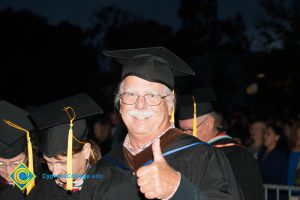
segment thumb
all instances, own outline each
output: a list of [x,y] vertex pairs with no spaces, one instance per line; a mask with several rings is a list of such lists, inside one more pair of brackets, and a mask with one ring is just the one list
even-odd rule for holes
[[159,161],[163,159],[164,159],[161,151],[160,142],[160,138],[157,138],[153,144],[152,143],[152,148],[154,159],[154,163],[155,161]]

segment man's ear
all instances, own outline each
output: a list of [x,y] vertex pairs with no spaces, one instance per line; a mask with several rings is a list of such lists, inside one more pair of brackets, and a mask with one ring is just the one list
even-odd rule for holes
[[[207,121],[208,124],[207,124],[209,128],[209,130],[213,130],[215,126],[215,118],[210,115],[209,114]],[[206,123],[205,121],[204,123]]]
[[85,143],[83,147],[82,152],[83,154],[85,159],[89,159],[92,149],[91,151],[91,144],[89,143]]
[[169,98],[169,101],[167,101],[168,111],[169,116],[171,116],[173,110],[175,110],[175,107],[174,96],[172,93]]

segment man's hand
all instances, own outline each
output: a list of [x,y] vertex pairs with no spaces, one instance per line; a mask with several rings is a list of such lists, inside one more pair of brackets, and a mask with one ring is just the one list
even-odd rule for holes
[[160,146],[160,140],[159,138],[152,144],[152,149],[154,157],[154,161],[150,165],[141,167],[137,170],[138,184],[142,193],[144,193],[146,198],[151,199],[157,198],[158,199],[162,199],[169,198],[177,189],[180,179],[180,173],[176,171],[168,165],[162,154]]

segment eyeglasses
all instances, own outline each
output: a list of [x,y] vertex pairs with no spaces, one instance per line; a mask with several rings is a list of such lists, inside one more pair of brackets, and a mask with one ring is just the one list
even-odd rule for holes
[[11,163],[5,164],[1,162],[0,163],[0,169],[4,168],[5,166],[8,167],[14,168],[18,166],[21,162],[22,161],[16,161]]
[[[181,128],[182,131],[187,132],[193,132],[193,128]],[[209,118],[206,117],[205,119],[196,126],[196,130],[197,129]]]
[[0,169],[3,169],[5,167],[9,167],[14,168],[18,166],[19,164],[23,162],[24,163],[28,162],[27,161],[27,157],[23,157],[25,158],[20,158],[20,159],[6,164],[2,162],[0,162]]
[[126,92],[119,95],[122,103],[128,105],[132,105],[136,103],[139,97],[143,97],[144,98],[147,105],[152,106],[156,106],[160,104],[162,100],[163,99],[170,95],[171,94],[169,94],[165,96],[161,96],[157,94],[146,94],[142,96],[138,95],[139,94],[128,92]]

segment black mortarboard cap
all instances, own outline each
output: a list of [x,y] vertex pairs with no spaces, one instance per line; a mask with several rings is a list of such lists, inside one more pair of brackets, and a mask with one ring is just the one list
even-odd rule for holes
[[193,97],[194,97],[196,104],[196,117],[201,116],[206,114],[212,112],[214,108],[213,107],[212,102],[217,100],[217,98],[212,88],[207,86],[207,87],[200,88],[196,90],[195,90],[189,94],[179,95],[177,101],[177,117],[179,120],[190,119],[194,117],[194,102]]
[[2,120],[8,120],[20,126],[29,131],[33,130],[33,126],[29,118],[29,113],[22,109],[7,102],[2,100],[0,103],[0,158],[10,159],[16,156],[25,151],[26,147],[26,132],[15,128],[7,124]]
[[70,106],[74,111],[76,115],[75,119],[73,122],[73,135],[78,141],[74,140],[73,141],[73,149],[79,143],[77,142],[87,139],[87,129],[86,118],[93,115],[103,113],[102,108],[90,97],[84,93],[80,93],[80,94],[50,103],[36,108],[32,111],[31,115],[38,128],[42,131],[40,138],[41,138],[41,145],[42,151],[46,156],[51,157],[56,156],[67,151],[68,143],[68,133],[70,126],[70,119],[67,113],[64,109]]
[[151,47],[149,48],[141,48],[120,50],[110,51],[104,51],[103,54],[111,58],[119,63],[123,66],[122,75],[122,79],[129,75],[133,75],[152,82],[156,82],[161,83],[172,89],[174,88],[174,76],[195,75],[195,72],[191,69],[189,65],[185,63],[182,59],[169,50],[163,47]]

